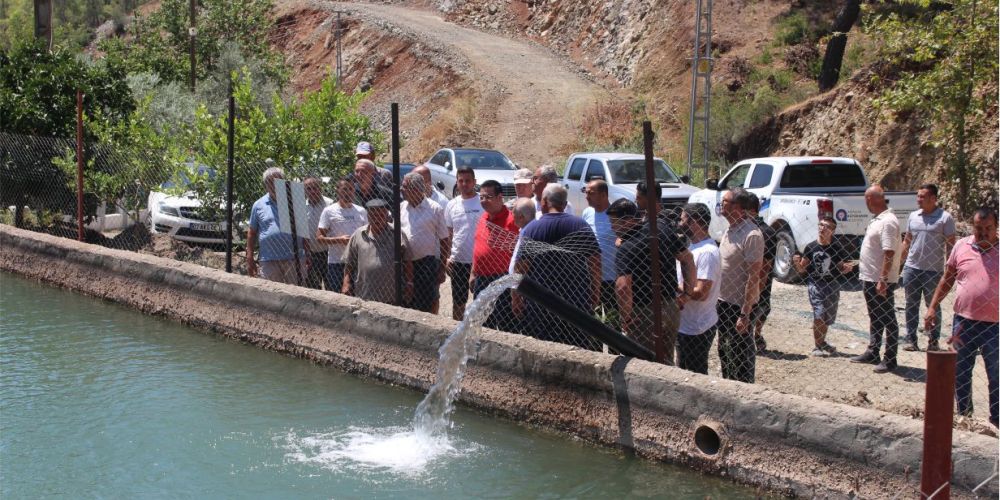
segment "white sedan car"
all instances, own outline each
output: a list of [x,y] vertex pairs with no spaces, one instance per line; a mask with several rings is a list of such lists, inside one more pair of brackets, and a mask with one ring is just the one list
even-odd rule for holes
[[517,167],[508,157],[499,151],[483,149],[465,148],[444,148],[435,153],[427,163],[434,186],[448,197],[453,197],[457,194],[456,183],[456,170],[465,167],[473,169],[478,185],[487,180],[495,180],[501,184],[504,198],[515,197],[513,177]]
[[[151,232],[167,234],[174,238],[185,242],[207,244],[225,244],[225,226],[224,211],[216,211],[217,216],[206,216],[202,208],[202,203],[191,191],[178,195],[172,195],[162,191],[151,191],[148,197],[149,224]],[[215,171],[203,166],[198,168],[198,174],[214,177]],[[171,190],[176,184],[169,180],[161,185],[162,190]],[[179,183],[187,185],[187,179],[183,175]]]

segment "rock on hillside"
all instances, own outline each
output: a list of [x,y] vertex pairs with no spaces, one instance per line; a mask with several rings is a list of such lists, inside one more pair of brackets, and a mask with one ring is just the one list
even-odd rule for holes
[[[872,86],[870,69],[858,73],[835,89],[793,107],[757,126],[729,153],[731,158],[780,155],[821,155],[854,157],[865,166],[872,180],[884,184],[887,188],[911,190],[925,182],[940,182],[947,178],[942,150],[932,145],[933,124],[918,115],[895,115],[877,110],[872,102],[881,89]],[[993,107],[990,116],[982,117],[980,123],[988,124],[973,139],[969,153],[973,162],[982,166],[981,177],[976,183],[978,203],[997,203],[998,155],[997,108]],[[943,197],[945,203],[951,205],[955,203],[946,187]]]

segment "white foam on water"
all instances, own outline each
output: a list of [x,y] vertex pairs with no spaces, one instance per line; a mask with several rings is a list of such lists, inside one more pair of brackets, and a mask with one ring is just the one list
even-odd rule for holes
[[467,456],[480,448],[473,443],[465,443],[443,436],[428,436],[403,427],[375,429],[352,427],[344,431],[312,435],[302,437],[290,432],[286,438],[287,459],[295,462],[316,465],[336,472],[388,472],[409,476],[418,476],[427,472],[440,462]]

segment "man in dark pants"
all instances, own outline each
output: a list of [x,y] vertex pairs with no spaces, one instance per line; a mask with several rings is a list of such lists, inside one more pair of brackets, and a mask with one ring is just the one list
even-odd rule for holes
[[[476,227],[470,280],[472,285],[473,297],[477,297],[485,288],[498,279],[508,275],[508,270],[520,228],[514,223],[514,215],[504,204],[501,184],[494,180],[487,180],[481,185],[479,195],[480,203],[484,211]],[[514,331],[515,322],[511,308],[511,297],[508,289],[498,298],[493,311],[483,324],[488,327],[508,331]]]
[[758,353],[766,351],[767,347],[766,342],[762,335],[762,330],[771,310],[770,300],[773,281],[773,271],[776,252],[777,232],[767,224],[759,214],[761,205],[758,197],[750,192],[751,202],[751,207],[748,215],[754,222],[760,230],[764,239],[764,253],[761,271],[761,289],[759,298],[752,314],[756,349]]
[[[889,208],[882,188],[876,184],[865,191],[866,208],[875,216],[868,226],[862,243],[860,259],[860,277],[870,322],[870,342],[867,350],[860,355],[851,358],[851,362],[876,364],[874,371],[879,374],[893,371],[897,366],[897,355],[899,328],[895,313],[894,300],[894,291],[898,282],[901,238],[898,219]],[[885,337],[885,357],[880,357],[883,332]]]
[[764,250],[764,238],[754,222],[747,214],[752,205],[749,192],[742,188],[733,188],[723,195],[721,213],[730,224],[720,243],[721,275],[720,300],[717,307],[719,340],[718,349],[723,377],[749,383],[755,382],[755,362],[756,352],[752,319],[753,308],[758,299],[760,279]]
[[683,306],[680,315],[677,346],[677,366],[696,373],[707,374],[709,352],[715,337],[718,318],[716,307],[720,293],[721,269],[719,248],[708,234],[711,215],[707,205],[690,203],[685,205],[681,214],[680,226],[691,242],[688,248],[694,260],[696,271],[695,284],[689,293],[680,294],[679,301]]
[[449,231],[445,225],[444,210],[441,206],[425,197],[426,189],[423,177],[418,173],[410,172],[401,180],[402,194],[405,200],[400,209],[400,220],[402,231],[406,236],[412,253],[413,267],[414,295],[409,307],[424,312],[432,312],[432,307],[439,297],[439,286],[444,280],[444,270],[441,265],[441,258],[448,250]]

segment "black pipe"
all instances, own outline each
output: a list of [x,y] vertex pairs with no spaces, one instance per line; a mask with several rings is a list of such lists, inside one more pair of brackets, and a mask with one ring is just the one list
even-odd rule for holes
[[401,195],[400,190],[401,184],[399,164],[399,132],[398,103],[391,103],[391,155],[393,166],[392,174],[393,180],[392,194],[393,198],[392,205],[394,249],[395,291],[395,305],[403,306],[403,259],[401,243]]
[[625,355],[645,360],[651,361],[655,360],[655,354],[631,339],[611,329],[596,318],[543,287],[537,282],[525,275],[516,289],[517,292],[532,300],[537,304],[563,319],[590,336],[607,345],[611,348]]
[[232,273],[232,254],[234,223],[233,218],[233,179],[234,157],[234,136],[235,102],[233,88],[232,78],[230,78],[228,90],[228,117],[227,140],[227,163],[226,186],[226,236],[225,240],[226,254],[225,260],[226,272]]

